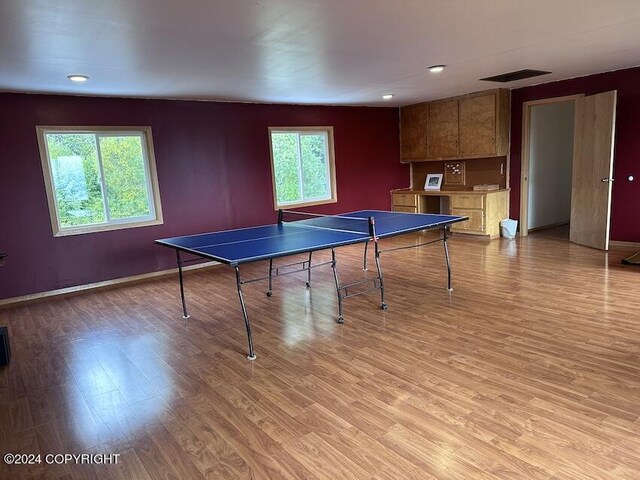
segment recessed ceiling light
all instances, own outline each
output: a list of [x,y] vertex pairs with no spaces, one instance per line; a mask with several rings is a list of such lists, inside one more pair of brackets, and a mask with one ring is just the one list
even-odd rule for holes
[[387,94],[383,94],[382,97],[383,100],[389,100],[393,99],[394,95],[395,94],[389,93]]
[[429,66],[428,69],[431,73],[439,73],[443,71],[445,67],[445,65],[432,65],[434,66]]
[[89,76],[81,74],[71,74],[66,76],[68,79],[74,82],[85,82],[89,80]]

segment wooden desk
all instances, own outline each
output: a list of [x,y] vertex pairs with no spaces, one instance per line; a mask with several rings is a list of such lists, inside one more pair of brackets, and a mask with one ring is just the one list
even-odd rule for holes
[[433,191],[402,189],[391,190],[391,203],[393,211],[416,213],[442,213],[469,217],[468,221],[452,225],[451,230],[455,232],[485,236],[489,238],[497,238],[500,234],[499,221],[508,218],[508,189],[488,191]]

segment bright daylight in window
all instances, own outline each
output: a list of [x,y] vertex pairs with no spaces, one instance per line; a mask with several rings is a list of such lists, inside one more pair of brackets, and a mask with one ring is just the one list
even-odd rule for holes
[[162,221],[153,154],[150,129],[138,127],[134,129],[100,130],[38,127],[38,135],[41,151],[43,167],[53,228],[55,235],[66,235],[158,224]]
[[271,127],[270,136],[274,190],[275,208],[311,205],[336,202],[335,173],[333,147],[333,127],[277,128]]

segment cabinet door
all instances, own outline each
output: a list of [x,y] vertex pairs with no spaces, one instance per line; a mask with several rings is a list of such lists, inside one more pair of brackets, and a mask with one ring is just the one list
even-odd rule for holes
[[459,153],[461,157],[470,156],[491,156],[496,155],[496,127],[497,123],[496,112],[496,93],[490,93],[488,94],[468,97],[460,99],[459,113],[460,117],[459,126]]
[[401,122],[400,126],[401,138],[401,156],[403,160],[408,160],[425,159],[427,156],[427,138],[428,108],[428,104],[418,104],[401,108]]
[[427,142],[428,158],[450,158],[457,157],[458,153],[458,100],[451,100],[449,101],[437,102],[429,104],[428,119]]
[[451,230],[461,232],[468,233],[485,234],[485,213],[483,210],[461,209],[451,209],[451,214],[453,215],[466,216],[470,218],[466,221],[457,223],[451,225]]
[[486,235],[486,194],[452,194],[450,197],[450,210],[452,215],[468,216],[470,220],[452,225],[452,231]]

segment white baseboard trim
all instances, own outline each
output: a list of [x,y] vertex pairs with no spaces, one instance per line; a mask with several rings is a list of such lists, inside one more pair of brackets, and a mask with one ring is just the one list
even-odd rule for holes
[[[178,268],[176,268],[148,273],[99,282],[88,284],[70,287],[5,299],[0,299],[0,307],[42,299],[57,296],[110,287],[128,283],[134,283],[154,278],[177,274]],[[183,271],[186,271],[207,268],[220,265],[219,262],[212,261],[183,267]]]
[[614,249],[627,250],[625,249],[634,250],[640,250],[640,242],[636,242],[614,241],[610,241],[609,243],[609,247],[610,249]]
[[529,233],[539,231],[551,229],[566,225],[569,225],[569,222],[564,221],[566,222],[561,222],[542,226],[530,228],[528,230]]

